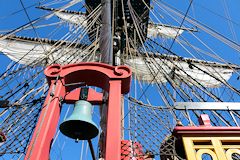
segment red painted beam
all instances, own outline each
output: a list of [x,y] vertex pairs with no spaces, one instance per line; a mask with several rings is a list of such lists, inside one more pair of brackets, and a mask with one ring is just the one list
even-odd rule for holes
[[173,131],[173,132],[175,135],[188,134],[223,134],[240,134],[240,127],[235,127],[217,126],[211,126],[211,122],[209,116],[206,114],[201,114],[198,120],[200,125],[201,126],[176,126]]
[[[99,105],[103,103],[103,93],[96,92],[94,89],[90,88],[89,89],[88,93],[88,97],[87,101],[94,105]],[[64,98],[64,102],[70,104],[74,104],[78,99],[79,101],[79,99],[81,88],[77,88],[77,89],[70,91],[72,92],[67,92]]]
[[176,127],[175,127],[173,132],[177,134],[193,134],[197,133],[204,134],[211,134],[209,133],[218,134],[239,134],[240,136],[240,127],[208,127],[202,126],[196,127],[182,126],[178,126]]

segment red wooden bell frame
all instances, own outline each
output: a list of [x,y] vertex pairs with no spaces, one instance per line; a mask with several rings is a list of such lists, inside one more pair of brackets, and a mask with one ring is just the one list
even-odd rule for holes
[[[44,72],[47,78],[49,85],[49,91],[44,104],[38,121],[30,143],[27,149],[25,160],[48,160],[52,140],[56,131],[61,109],[61,103],[63,100],[67,103],[73,103],[79,99],[80,91],[79,85],[82,81],[84,85],[98,87],[108,92],[108,106],[107,121],[105,155],[105,160],[121,160],[121,95],[129,92],[132,72],[130,68],[126,66],[112,66],[101,63],[86,62],[86,63],[71,64],[63,66],[56,64],[47,67]],[[103,98],[102,94],[90,89],[88,97],[88,101],[93,104],[101,104]]]

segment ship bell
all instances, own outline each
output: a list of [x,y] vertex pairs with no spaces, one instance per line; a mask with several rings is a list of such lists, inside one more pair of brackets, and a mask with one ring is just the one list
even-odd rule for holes
[[84,100],[77,100],[75,104],[74,109],[70,117],[66,119],[63,123],[60,124],[60,131],[66,136],[76,140],[88,140],[93,138],[97,136],[99,132],[99,131],[96,124],[93,122],[92,118],[92,114],[91,114],[93,106],[88,101]]

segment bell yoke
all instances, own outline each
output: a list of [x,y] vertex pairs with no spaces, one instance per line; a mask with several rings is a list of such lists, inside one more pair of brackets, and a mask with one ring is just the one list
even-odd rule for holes
[[92,120],[91,112],[92,110],[92,105],[103,104],[103,94],[97,92],[90,88],[79,88],[82,86],[95,86],[100,88],[109,93],[107,101],[108,105],[107,120],[106,124],[107,128],[106,131],[105,160],[121,160],[121,95],[129,92],[132,72],[130,68],[126,66],[111,66],[106,64],[94,62],[87,62],[85,63],[80,63],[67,65],[63,66],[56,64],[47,67],[44,72],[47,78],[49,86],[49,91],[47,96],[31,141],[27,149],[25,160],[48,160],[52,140],[56,131],[61,109],[61,103],[75,104],[75,105],[72,115],[60,124],[60,131],[65,135],[71,138],[79,140],[88,140],[97,136],[99,132],[96,125]]

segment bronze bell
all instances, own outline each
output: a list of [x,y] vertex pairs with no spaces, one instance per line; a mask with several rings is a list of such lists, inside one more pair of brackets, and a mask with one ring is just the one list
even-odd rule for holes
[[92,117],[92,113],[91,115],[92,109],[92,105],[88,101],[82,100],[80,100],[76,102],[75,105],[73,112],[70,117],[66,119],[63,123],[60,124],[60,131],[65,135],[70,138],[78,140],[88,140],[93,138],[97,136],[99,132],[99,131],[96,124],[93,122]]

